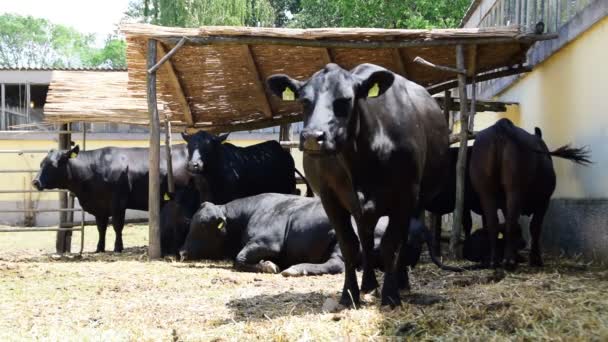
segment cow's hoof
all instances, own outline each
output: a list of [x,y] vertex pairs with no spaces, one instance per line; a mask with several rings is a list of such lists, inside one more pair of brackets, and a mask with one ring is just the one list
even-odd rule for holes
[[357,309],[360,308],[360,300],[359,296],[353,297],[352,297],[348,294],[344,295],[346,294],[343,293],[339,302],[339,304],[345,307]]
[[543,267],[544,265],[544,264],[541,257],[539,256],[535,256],[531,254],[530,256],[529,265],[532,267]]
[[370,276],[365,277],[365,273],[364,272],[364,277],[362,280],[361,286],[360,288],[362,293],[370,293],[378,288],[379,286],[378,281],[372,271]]
[[515,259],[507,259],[504,264],[504,269],[508,271],[515,271],[517,268],[517,263]]
[[270,273],[275,274],[279,273],[280,270],[278,266],[272,262],[270,261],[260,261],[259,266],[260,264],[260,269],[262,273]]
[[399,295],[385,295],[387,296],[382,296],[381,306],[390,306],[391,309],[394,309],[396,307],[400,307],[401,305],[401,300]]
[[104,253],[105,251],[105,249],[101,248],[98,247],[95,252],[96,253]]
[[300,270],[295,267],[292,266],[285,270],[280,273],[285,277],[295,277],[306,276],[307,274],[306,270]]
[[114,248],[114,252],[117,253],[122,253],[123,249],[124,248]]

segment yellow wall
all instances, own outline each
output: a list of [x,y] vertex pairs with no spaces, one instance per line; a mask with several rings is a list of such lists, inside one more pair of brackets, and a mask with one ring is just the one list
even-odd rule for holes
[[571,143],[576,146],[589,145],[592,151],[592,158],[595,163],[590,167],[582,167],[558,158],[553,158],[559,183],[553,197],[590,198],[608,197],[608,137],[608,17],[602,20],[540,65],[536,66],[534,71],[500,94],[499,100],[519,102],[520,119],[518,125],[531,132],[536,125],[542,129],[544,139],[551,150],[564,144]]
[[[0,169],[38,169],[41,161],[45,155],[44,153],[30,153],[22,155],[10,154],[0,154]],[[0,150],[47,150],[53,148],[57,148],[57,142],[49,140],[0,140]],[[15,173],[0,173],[0,190],[12,190],[33,189],[30,184],[35,174]],[[87,140],[86,145],[86,149],[94,149],[107,146],[126,147],[148,147],[148,140],[124,140],[120,141],[104,140]],[[36,193],[26,194],[0,194],[0,201],[19,201],[30,200],[34,201],[45,200],[55,200],[58,198],[56,193]],[[301,152],[294,149],[292,154],[296,163],[296,167],[302,172],[301,161]],[[243,146],[259,143],[259,140],[237,140],[230,142],[236,145]],[[78,135],[74,135],[73,140],[82,147],[82,141]]]

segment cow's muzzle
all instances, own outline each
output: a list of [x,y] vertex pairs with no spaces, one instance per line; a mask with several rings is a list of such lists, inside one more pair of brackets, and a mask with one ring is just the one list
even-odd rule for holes
[[192,172],[193,173],[202,173],[203,171],[203,163],[201,162],[197,162],[189,161],[187,167],[188,171]]
[[35,179],[32,181],[32,185],[36,190],[40,191],[43,190],[43,187],[40,181],[41,180]]
[[305,152],[320,153],[323,147],[326,143],[326,134],[322,131],[315,130],[313,131],[303,131],[301,135],[300,150]]

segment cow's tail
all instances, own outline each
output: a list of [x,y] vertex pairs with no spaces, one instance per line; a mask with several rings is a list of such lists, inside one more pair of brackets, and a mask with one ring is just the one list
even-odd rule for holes
[[[520,140],[515,133],[515,126],[509,119],[501,119],[496,125],[498,129],[516,143],[521,146],[533,152],[554,157],[557,157],[569,160],[580,165],[587,165],[592,164],[590,157],[590,150],[588,146],[584,146],[579,148],[572,147],[568,144],[560,147],[552,151],[545,151],[541,150],[536,147]],[[535,135],[540,138],[542,135],[539,129],[535,127]]]
[[432,237],[430,232],[428,229],[424,228],[424,238],[428,248],[430,257],[433,263],[439,267],[440,269],[453,272],[461,272],[465,270],[464,268],[445,265],[439,260],[437,258],[433,251],[432,244]]
[[305,177],[298,169],[294,167],[294,171],[302,178],[305,183],[306,187],[307,185],[306,197],[314,197],[314,194],[310,185],[308,181]]

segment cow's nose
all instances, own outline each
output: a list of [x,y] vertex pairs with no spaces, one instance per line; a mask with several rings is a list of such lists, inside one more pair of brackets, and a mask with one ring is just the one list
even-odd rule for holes
[[192,171],[202,171],[202,163],[198,162],[189,162],[188,164],[188,168]]
[[188,254],[186,250],[181,250],[179,251],[180,257],[180,261],[182,262],[186,260],[187,260],[188,256]]
[[32,182],[32,186],[36,189],[40,191],[41,189],[42,191],[42,186],[39,180],[38,179],[34,179]]
[[316,131],[308,131],[302,133],[303,139],[303,150],[311,150],[316,151],[320,150],[322,146],[326,139],[326,134],[322,131],[314,130]]

